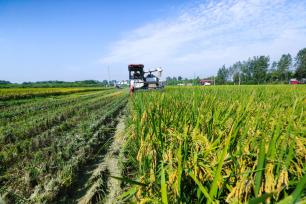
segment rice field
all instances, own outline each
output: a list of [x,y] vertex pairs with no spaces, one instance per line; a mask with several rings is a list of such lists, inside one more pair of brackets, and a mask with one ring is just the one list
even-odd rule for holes
[[36,97],[42,96],[40,97],[51,95],[59,95],[75,93],[80,92],[94,91],[97,90],[106,89],[104,88],[84,88],[80,87],[82,88],[0,88],[0,99],[1,101],[13,99],[18,99]]
[[0,204],[3,199],[9,203],[77,203],[71,198],[77,194],[77,186],[84,185],[84,173],[99,157],[103,162],[103,156],[109,149],[120,115],[124,111],[127,125],[125,129],[127,139],[124,146],[118,148],[123,154],[122,163],[123,175],[114,175],[110,172],[93,173],[83,188],[94,194],[89,203],[102,203],[108,188],[105,181],[111,176],[122,181],[122,193],[113,202],[138,203],[287,203],[305,202],[306,166],[306,87],[301,85],[297,86],[279,85],[257,86],[170,87],[159,91],[137,92],[128,98],[128,91],[102,88],[46,88],[0,89]]
[[262,86],[227,86],[205,87],[169,87],[159,92],[142,92],[136,93],[130,98],[129,139],[125,147],[126,160],[124,163],[126,191],[119,198],[127,202],[148,203],[271,203],[279,202],[284,203],[305,202],[306,168],[306,86],[270,85]]
[[126,92],[113,89],[89,88],[41,88],[36,89],[4,89],[0,91],[0,196],[9,203],[44,203],[57,202],[58,198],[73,192],[75,183],[80,179],[80,173],[84,166],[107,148],[105,144],[109,142],[117,123],[118,116],[127,103],[128,96]]

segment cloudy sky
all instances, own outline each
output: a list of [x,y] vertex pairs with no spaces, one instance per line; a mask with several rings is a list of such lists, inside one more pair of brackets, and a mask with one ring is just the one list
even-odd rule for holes
[[228,66],[239,60],[245,60],[249,57],[257,55],[269,55],[272,60],[277,60],[283,53],[289,53],[295,56],[299,49],[306,47],[306,1],[294,0],[276,0],[272,1],[256,0],[210,1],[193,0],[165,0],[147,1],[143,0],[127,1],[122,0],[112,1],[53,1],[26,1],[0,0],[0,80],[9,80],[14,82],[52,80],[62,80],[69,81],[89,79],[95,79],[99,80],[108,79],[108,66],[110,71],[110,78],[119,80],[127,78],[127,64],[132,63],[143,63],[148,68],[163,67],[165,76],[203,77],[215,74],[218,68],[224,64]]

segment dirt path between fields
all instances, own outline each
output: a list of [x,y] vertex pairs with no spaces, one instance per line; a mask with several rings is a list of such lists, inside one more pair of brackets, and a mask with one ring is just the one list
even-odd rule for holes
[[114,203],[118,203],[115,198],[120,194],[121,190],[120,186],[121,182],[109,176],[116,176],[121,177],[121,168],[119,162],[120,155],[122,147],[126,138],[125,130],[124,117],[120,117],[118,123],[116,127],[116,131],[112,143],[103,159],[98,162],[94,169],[90,170],[90,176],[87,181],[83,187],[84,189],[79,192],[83,192],[76,201],[77,203],[81,204],[94,203],[101,202],[109,204]]

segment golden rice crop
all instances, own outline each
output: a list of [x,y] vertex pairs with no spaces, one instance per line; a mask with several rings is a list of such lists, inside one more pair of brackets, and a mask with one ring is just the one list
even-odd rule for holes
[[251,201],[256,203],[281,201],[286,202],[293,202],[305,196],[306,144],[305,134],[306,114],[305,110],[306,86],[290,86],[286,85],[272,86],[266,85],[264,86],[229,86],[207,87],[171,87],[161,92],[152,92],[136,93],[130,100],[130,109],[131,113],[129,129],[130,137],[125,148],[128,160],[126,162],[126,175],[133,179],[138,181],[121,197],[142,203],[215,203],[219,202],[240,203]]

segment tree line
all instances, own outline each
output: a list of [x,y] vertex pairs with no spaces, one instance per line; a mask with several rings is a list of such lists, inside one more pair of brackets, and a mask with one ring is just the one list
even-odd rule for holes
[[306,48],[299,50],[294,60],[290,54],[283,54],[278,61],[274,61],[270,64],[270,56],[255,56],[252,58],[250,58],[246,61],[239,61],[227,68],[224,65],[218,70],[216,78],[216,84],[226,84],[230,83],[239,84],[252,84],[275,83],[288,83],[291,78],[296,78],[299,80],[306,78]]
[[[255,56],[245,61],[239,61],[228,67],[224,65],[220,68],[219,68],[216,76],[207,77],[204,79],[215,80],[215,84],[249,84],[284,83],[288,83],[291,78],[296,78],[299,80],[306,79],[306,48],[300,50],[294,59],[290,54],[283,54],[278,61],[274,61],[270,63],[270,56]],[[196,77],[193,79],[184,78],[180,76],[176,77],[172,77],[168,76],[166,80],[167,85],[175,85],[183,83],[184,84],[191,83],[195,85],[199,84],[200,77]]]
[[35,88],[42,87],[40,88],[47,87],[45,88],[58,87],[85,87],[110,86],[115,86],[113,85],[117,82],[115,80],[109,81],[105,80],[101,81],[95,80],[87,80],[70,82],[62,81],[56,81],[58,80],[51,81],[53,80],[47,81],[27,82],[19,83],[21,84],[15,83],[11,83],[10,81],[0,80],[0,88],[9,88],[20,87],[20,88],[24,87],[31,88],[31,87]]
[[175,77],[171,77],[170,76],[166,77],[166,84],[169,85],[185,84],[190,84],[197,85],[199,82],[200,78],[198,77],[197,77],[194,79],[183,78],[182,76]]

